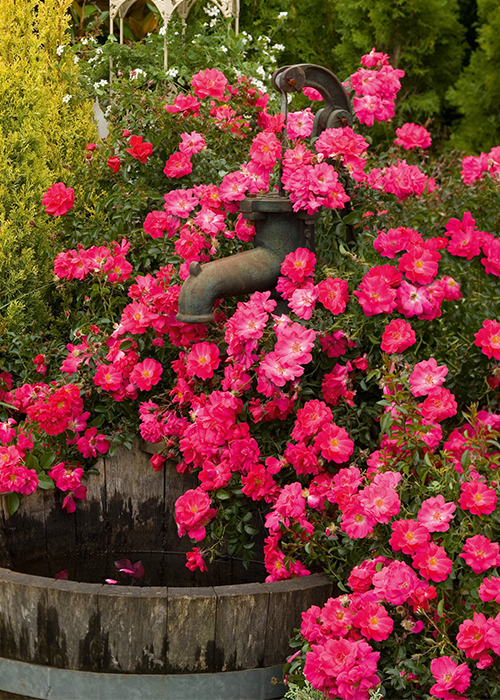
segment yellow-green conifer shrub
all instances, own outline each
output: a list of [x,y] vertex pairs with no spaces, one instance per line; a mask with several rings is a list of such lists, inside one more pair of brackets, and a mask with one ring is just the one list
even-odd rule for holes
[[58,227],[45,213],[41,203],[42,195],[51,184],[60,181],[65,182],[68,172],[83,162],[86,143],[97,138],[91,102],[85,99],[78,84],[78,66],[74,64],[71,52],[64,52],[63,47],[69,42],[68,25],[70,0],[0,0],[0,344],[5,349],[13,335],[42,330],[51,322],[51,299],[53,295],[52,251]]

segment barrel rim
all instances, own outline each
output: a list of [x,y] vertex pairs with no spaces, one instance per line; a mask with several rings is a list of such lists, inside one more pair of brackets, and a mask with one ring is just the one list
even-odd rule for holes
[[[174,598],[185,595],[188,590],[193,597],[204,597],[226,595],[231,595],[230,589],[242,589],[241,595],[260,593],[276,593],[294,590],[300,591],[332,583],[325,573],[317,573],[302,577],[272,582],[255,582],[202,587],[144,586],[138,586],[118,584],[92,583],[69,580],[63,580],[23,573],[8,568],[0,567],[0,582],[8,582],[21,585],[55,589],[63,591],[83,593],[87,592],[93,595],[104,590],[115,591],[114,595],[121,591],[124,596],[130,597],[134,596],[156,598],[164,596],[168,598],[170,592]],[[146,591],[152,594],[147,595]]]

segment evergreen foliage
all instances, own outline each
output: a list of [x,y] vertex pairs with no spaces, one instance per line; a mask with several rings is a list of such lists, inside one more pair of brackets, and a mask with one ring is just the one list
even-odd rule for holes
[[356,0],[293,0],[289,3],[282,0],[242,0],[242,26],[250,32],[269,32],[278,13],[289,12],[286,20],[273,37],[285,46],[282,56],[281,64],[308,62],[320,64],[332,69],[342,80],[359,67],[359,55],[370,51],[372,47],[389,54],[392,65],[405,71],[404,87],[399,97],[398,123],[410,121],[425,123],[430,116],[434,122],[431,128],[433,135],[447,135],[453,115],[446,100],[447,90],[456,82],[465,60],[474,46],[476,38],[473,24],[476,16],[476,0]]
[[338,13],[335,1],[324,2],[324,0],[271,0],[267,2],[256,0],[244,0],[241,4],[241,26],[254,35],[272,32],[278,13],[288,13],[283,23],[278,24],[275,36],[285,47],[281,59],[281,65],[308,62],[324,66],[336,72],[340,68],[333,52],[341,39],[338,30]]
[[471,152],[488,151],[500,143],[500,82],[498,78],[498,68],[500,60],[500,3],[496,0],[477,0],[478,15],[477,48],[471,55],[470,63],[463,71],[455,86],[449,91],[448,98],[462,116],[452,135],[452,143],[457,147]]
[[51,262],[52,241],[41,199],[46,188],[58,180],[64,181],[66,175],[83,156],[85,145],[96,137],[91,104],[80,97],[77,65],[58,54],[58,48],[68,42],[67,25],[69,0],[0,0],[0,159],[2,166],[0,173],[0,309],[0,337],[5,348],[6,333],[19,333],[44,327],[50,319],[49,300],[53,290]]
[[436,117],[442,113],[444,106],[444,92],[455,80],[460,70],[464,53],[464,29],[459,21],[459,9],[457,0],[400,0],[390,3],[385,0],[336,0],[341,40],[334,52],[339,64],[350,73],[357,68],[360,54],[374,47],[390,56],[392,65],[405,71],[404,87],[399,96],[399,119],[403,121],[425,121],[429,116]]

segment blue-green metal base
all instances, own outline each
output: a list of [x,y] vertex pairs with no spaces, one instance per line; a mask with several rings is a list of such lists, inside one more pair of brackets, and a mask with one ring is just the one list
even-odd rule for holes
[[41,700],[271,700],[282,698],[286,690],[282,683],[272,684],[272,678],[282,679],[282,666],[221,673],[156,675],[95,673],[61,669],[25,663],[8,659],[0,658],[0,690]]

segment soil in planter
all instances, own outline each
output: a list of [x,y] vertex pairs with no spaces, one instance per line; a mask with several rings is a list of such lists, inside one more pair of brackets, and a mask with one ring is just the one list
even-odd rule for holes
[[[92,583],[104,583],[106,579],[115,579],[120,585],[189,587],[229,585],[253,582],[263,582],[267,574],[261,562],[251,562],[249,568],[245,569],[240,559],[227,558],[211,563],[207,572],[191,571],[186,567],[186,554],[178,552],[130,551],[84,553],[83,556],[74,551],[66,553],[52,556],[45,554],[22,560],[17,560],[10,565],[0,557],[0,566],[13,569],[21,573],[52,578],[61,571],[67,570],[69,580]],[[140,560],[145,568],[145,574],[139,579],[117,572],[114,562],[125,558],[134,563]]]
[[[245,569],[241,558],[227,557],[208,565],[208,572],[190,571],[186,566],[186,552],[193,547],[187,537],[179,538],[173,515],[166,511],[164,501],[160,499],[136,503],[127,498],[80,504],[75,513],[67,514],[61,507],[64,494],[53,492],[38,493],[26,499],[19,511],[9,517],[0,517],[0,567],[26,574],[52,578],[59,572],[67,570],[69,580],[90,583],[105,583],[105,579],[115,579],[122,585],[148,586],[193,587],[228,585],[265,581],[266,575],[263,560],[263,536],[256,537],[254,561]],[[118,572],[114,562],[122,559],[128,559],[133,563],[141,560],[145,573],[139,580]]]

